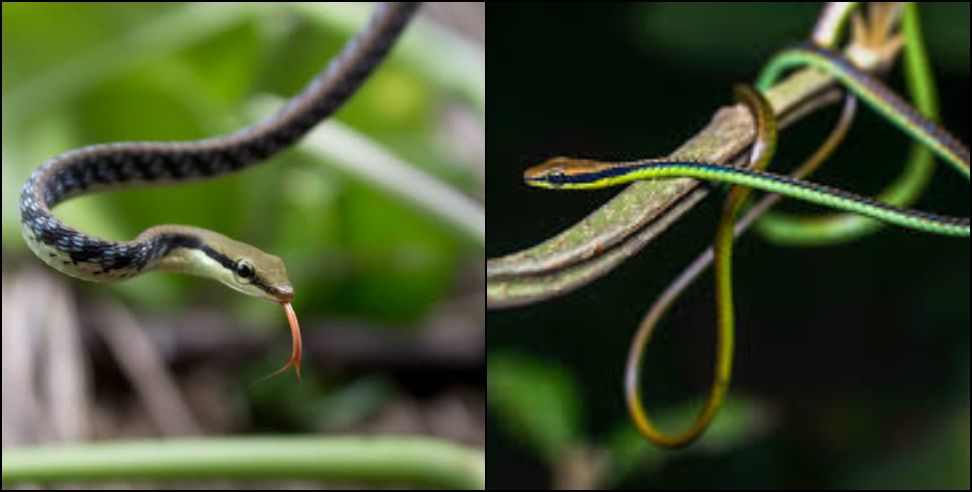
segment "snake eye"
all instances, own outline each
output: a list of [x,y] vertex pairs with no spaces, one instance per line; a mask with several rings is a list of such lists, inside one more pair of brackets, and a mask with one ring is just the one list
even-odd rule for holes
[[234,268],[234,275],[237,281],[242,284],[249,284],[254,280],[256,273],[255,268],[251,260],[246,258],[242,258],[235,263]]
[[563,184],[566,180],[566,175],[563,171],[559,170],[555,170],[548,173],[547,180],[552,183],[559,184]]

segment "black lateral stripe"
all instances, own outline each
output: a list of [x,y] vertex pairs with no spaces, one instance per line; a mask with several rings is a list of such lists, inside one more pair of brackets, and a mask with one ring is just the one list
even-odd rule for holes
[[234,263],[230,258],[207,245],[200,238],[186,234],[167,234],[162,238],[168,249],[177,248],[193,249],[201,251],[224,267],[232,271],[234,268]]
[[231,271],[235,271],[235,262],[225,255],[204,244],[200,244],[199,250],[222,265],[225,268]]
[[642,168],[642,165],[616,165],[618,166],[608,167],[596,172],[577,174],[570,174],[566,175],[562,178],[562,182],[577,184],[593,183],[603,179],[620,176],[628,173],[633,170]]
[[[225,268],[232,272],[235,272],[235,261],[227,256],[207,245],[203,241],[196,237],[188,235],[172,235],[167,237],[170,247],[180,247],[190,249],[196,249],[202,252]],[[266,292],[273,294],[277,291],[262,280],[257,273],[251,282],[252,285]]]

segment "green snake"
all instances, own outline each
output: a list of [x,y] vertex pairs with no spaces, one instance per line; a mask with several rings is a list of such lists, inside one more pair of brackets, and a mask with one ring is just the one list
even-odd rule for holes
[[[557,157],[524,171],[526,184],[543,188],[576,190],[597,189],[626,184],[641,180],[691,178],[742,186],[864,216],[897,226],[935,234],[970,237],[969,217],[951,217],[890,205],[843,190],[810,182],[805,180],[752,168],[739,168],[693,159],[649,159],[626,162],[612,162],[562,157]],[[766,88],[778,79],[783,70],[798,65],[809,65],[836,78],[851,92],[913,137],[929,146],[933,151],[968,179],[970,167],[969,150],[946,130],[923,116],[884,84],[857,68],[845,59],[829,49],[807,44],[795,47],[778,55],[761,77],[757,87]]]
[[[735,185],[729,193],[712,248],[715,266],[717,297],[717,342],[714,381],[708,398],[698,417],[688,430],[674,436],[666,435],[648,417],[641,403],[640,386],[640,369],[644,349],[660,316],[678,293],[703,269],[709,258],[703,257],[675,281],[646,319],[632,345],[625,384],[629,411],[639,431],[649,440],[659,446],[677,448],[690,444],[702,434],[715,417],[726,395],[731,375],[734,338],[734,312],[732,298],[731,258],[735,218],[750,192],[754,189],[816,204],[922,232],[969,238],[969,218],[949,217],[896,206],[838,189],[763,170],[770,160],[775,146],[775,122],[772,110],[763,97],[754,91],[744,89],[736,94],[752,112],[757,123],[757,137],[752,154],[751,168],[738,168],[692,159],[653,159],[617,163],[559,157],[527,170],[524,174],[525,181],[532,186],[554,189],[596,189],[651,179],[692,178]],[[850,92],[924,145],[969,179],[969,152],[967,147],[942,128],[922,115],[883,84],[831,50],[814,44],[804,44],[783,52],[769,63],[758,83],[759,90],[766,90],[788,68],[809,65],[833,77]]]
[[[889,3],[871,4],[867,22],[860,13],[860,5],[853,2],[826,4],[812,37],[816,44],[827,47],[835,46],[847,21],[853,20],[852,41],[848,49],[850,56],[859,55],[861,67],[867,70],[880,70],[889,66],[898,49],[899,43],[903,44],[901,57],[908,95],[914,106],[926,119],[937,121],[941,112],[934,74],[925,43],[918,7],[916,3],[893,4]],[[773,244],[791,246],[824,246],[840,244],[862,238],[883,228],[884,224],[859,215],[843,213],[808,216],[798,216],[781,212],[770,211],[760,215],[755,227],[759,235]],[[913,142],[905,165],[898,177],[876,196],[880,201],[899,206],[912,206],[922,197],[930,182],[935,170],[934,153],[920,142]],[[840,126],[848,126],[853,118],[853,114],[841,118]],[[799,175],[805,176],[813,172],[819,163]],[[900,15],[900,24],[894,21]]]
[[64,224],[49,209],[71,198],[94,192],[182,183],[225,175],[258,163],[293,145],[315,126],[342,106],[383,60],[419,6],[415,3],[379,4],[369,22],[304,90],[292,98],[278,113],[268,119],[225,136],[185,142],[136,142],[97,144],[65,152],[44,163],[26,180],[19,203],[23,237],[36,256],[58,271],[80,279],[98,282],[118,282],[154,270],[172,271],[214,279],[239,292],[283,305],[294,339],[291,357],[276,373],[293,367],[299,376],[301,349],[299,325],[290,303],[295,294],[282,260],[257,248],[209,230],[180,225],[161,225],[149,228],[129,242],[94,237]]

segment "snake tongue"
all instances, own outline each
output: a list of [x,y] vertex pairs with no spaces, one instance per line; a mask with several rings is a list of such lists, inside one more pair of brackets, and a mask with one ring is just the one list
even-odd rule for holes
[[282,302],[281,305],[285,312],[289,324],[292,337],[292,352],[291,356],[285,364],[277,370],[263,379],[278,375],[288,370],[293,366],[298,380],[301,380],[300,371],[300,366],[302,350],[302,344],[299,324],[295,313],[290,302]]

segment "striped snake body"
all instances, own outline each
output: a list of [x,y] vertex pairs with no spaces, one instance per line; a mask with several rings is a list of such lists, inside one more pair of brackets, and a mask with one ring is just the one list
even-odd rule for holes
[[[296,96],[277,114],[264,121],[226,136],[187,142],[135,142],[100,144],[69,151],[52,158],[33,173],[23,187],[20,204],[23,235],[33,252],[52,267],[68,275],[91,281],[118,281],[150,270],[161,269],[213,277],[245,293],[287,301],[293,294],[282,263],[278,258],[214,232],[185,226],[164,225],[149,228],[132,241],[116,241],[93,237],[64,224],[51,213],[50,208],[73,197],[99,191],[180,183],[224,175],[263,161],[291,145],[343,104],[382,60],[416,8],[414,4],[380,5],[370,22],[305,90]],[[246,287],[231,277],[249,273],[248,265],[256,269]],[[234,275],[228,277],[219,271],[231,268]],[[209,263],[219,264],[219,270],[209,268]],[[252,264],[236,264],[247,258]]]
[[302,92],[295,96],[274,116],[229,135],[187,142],[134,142],[99,144],[65,152],[51,159],[35,171],[24,184],[20,200],[20,212],[23,236],[32,251],[51,267],[73,277],[96,282],[120,281],[151,270],[165,270],[211,278],[241,292],[283,304],[294,335],[294,356],[285,368],[300,362],[299,333],[290,303],[294,293],[282,261],[277,257],[209,230],[179,225],[162,225],[149,228],[132,241],[119,241],[93,237],[64,224],[50,212],[52,207],[71,198],[94,192],[182,183],[225,175],[263,161],[292,145],[318,123],[334,113],[358,88],[382,61],[418,7],[417,3],[389,3],[378,6],[370,21]]

